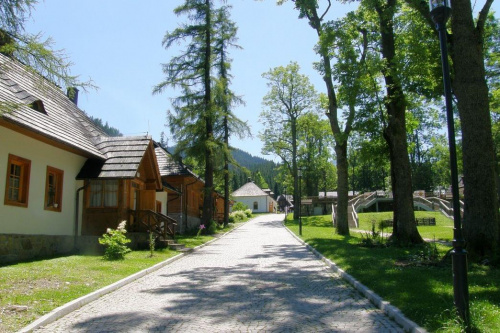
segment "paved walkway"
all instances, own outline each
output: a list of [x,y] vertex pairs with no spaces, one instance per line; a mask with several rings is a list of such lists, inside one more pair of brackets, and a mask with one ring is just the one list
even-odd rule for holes
[[283,215],[265,215],[257,218],[209,245],[170,264],[93,302],[88,304],[38,331],[42,332],[401,332],[402,329],[340,278],[332,272],[282,227]]

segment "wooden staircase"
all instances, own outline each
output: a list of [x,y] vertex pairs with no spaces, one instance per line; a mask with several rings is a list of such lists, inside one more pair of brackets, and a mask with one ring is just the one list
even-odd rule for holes
[[133,231],[138,232],[153,232],[155,236],[155,246],[158,248],[171,248],[169,249],[180,251],[184,249],[184,245],[175,242],[175,230],[177,225],[177,221],[170,217],[160,213],[155,212],[151,210],[136,210],[131,212],[134,219]]

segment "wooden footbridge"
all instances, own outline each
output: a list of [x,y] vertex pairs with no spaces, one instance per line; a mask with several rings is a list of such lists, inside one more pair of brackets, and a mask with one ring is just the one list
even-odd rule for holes
[[[383,191],[376,191],[374,192],[364,193],[349,200],[348,207],[348,211],[349,227],[356,228],[359,226],[359,222],[358,213],[367,210],[379,212],[379,206],[386,205],[392,203],[393,199],[392,195],[388,195]],[[453,219],[453,208],[451,202],[437,197],[432,197],[426,198],[418,196],[414,196],[413,200],[415,209],[429,211],[438,211],[450,218]],[[336,217],[336,209],[335,205],[332,205],[332,220],[335,221]],[[464,205],[462,201],[460,201],[460,209],[462,215],[463,213]]]

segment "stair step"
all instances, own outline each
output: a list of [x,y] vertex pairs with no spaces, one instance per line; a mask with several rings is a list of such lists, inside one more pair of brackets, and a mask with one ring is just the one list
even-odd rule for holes
[[184,249],[185,247],[185,245],[183,244],[173,243],[171,243],[168,245],[170,249],[179,251]]

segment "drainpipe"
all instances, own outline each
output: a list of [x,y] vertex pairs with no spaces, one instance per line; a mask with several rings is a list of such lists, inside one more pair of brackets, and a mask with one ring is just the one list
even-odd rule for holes
[[75,220],[74,243],[74,251],[76,251],[78,250],[77,245],[78,233],[79,213],[79,197],[80,191],[84,190],[89,184],[89,182],[87,182],[87,184],[77,189],[76,194],[75,216]]

